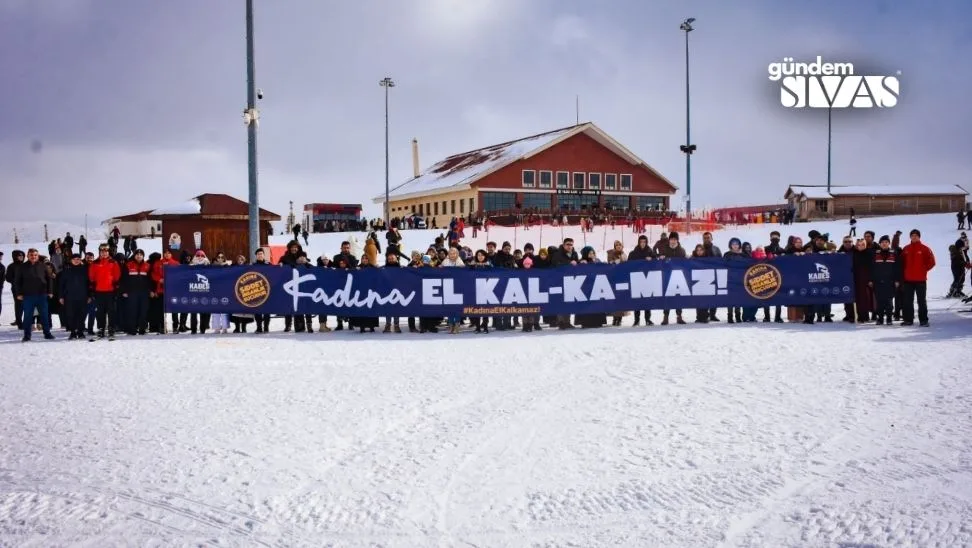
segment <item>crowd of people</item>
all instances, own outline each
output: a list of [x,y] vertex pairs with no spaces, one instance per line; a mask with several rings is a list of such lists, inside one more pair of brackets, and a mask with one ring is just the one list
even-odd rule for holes
[[[677,232],[664,234],[652,244],[644,234],[630,251],[618,240],[602,259],[591,245],[577,251],[571,238],[564,239],[561,245],[535,249],[530,242],[515,250],[509,242],[488,242],[485,249],[474,250],[462,244],[465,234],[464,222],[454,218],[447,233],[437,237],[425,251],[402,252],[402,236],[394,225],[385,234],[386,252],[382,255],[377,231],[370,232],[361,255],[352,254],[350,242],[343,242],[337,255],[310,258],[295,238],[275,264],[288,268],[318,267],[344,270],[394,268],[539,269],[606,262],[612,264],[642,260],[688,260],[718,256],[728,261],[747,259],[770,261],[779,256],[827,253],[851,253],[856,300],[844,305],[844,322],[913,325],[917,317],[919,325],[928,327],[927,274],[936,264],[934,252],[922,242],[920,231],[912,229],[904,246],[901,232],[876,238],[870,230],[858,239],[848,234],[839,244],[830,241],[829,235],[810,230],[807,240],[792,234],[784,243],[779,231],[772,231],[769,243],[761,246],[731,238],[724,253],[713,241],[712,233],[703,233],[703,242],[692,249],[683,248]],[[54,317],[70,339],[113,338],[117,332],[134,336],[158,333],[244,333],[254,324],[256,334],[270,331],[270,315],[243,314],[171,314],[168,322],[164,308],[164,267],[184,265],[220,267],[228,265],[271,264],[262,249],[251,260],[244,256],[228,257],[217,251],[211,260],[204,250],[169,249],[148,256],[128,238],[122,251],[117,250],[117,234],[98,246],[96,255],[68,236],[49,245],[47,257],[35,249],[13,251],[13,261],[4,268],[0,253],[0,279],[9,283],[15,299],[15,326],[23,330],[23,341],[29,341],[36,330],[51,340]],[[444,326],[451,333],[460,333],[466,326],[478,333],[516,329],[530,332],[549,327],[563,329],[620,326],[624,317],[633,315],[633,326],[654,325],[652,309],[576,316],[405,318],[409,332],[436,333]],[[762,308],[762,322],[834,322],[833,305],[795,307],[771,307],[735,307],[724,310],[727,323],[755,323]],[[947,297],[966,298],[963,289],[970,266],[968,237],[963,231],[949,250],[953,282]],[[380,317],[334,318],[317,315],[317,332],[350,329],[373,332],[382,324]],[[314,333],[314,315],[284,316],[284,332]],[[718,309],[695,309],[695,323],[721,322]],[[661,324],[686,323],[681,309],[661,311]],[[384,332],[402,332],[402,318],[384,318]]]

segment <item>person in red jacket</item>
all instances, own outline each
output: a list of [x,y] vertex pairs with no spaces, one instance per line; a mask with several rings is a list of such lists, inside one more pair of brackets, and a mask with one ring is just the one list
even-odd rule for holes
[[[164,250],[162,258],[153,264],[150,277],[153,283],[153,291],[150,297],[154,298],[158,298],[162,301],[163,311],[165,306],[164,295],[164,267],[169,266],[179,266],[179,261],[172,257],[171,250]],[[172,312],[172,333],[179,333],[180,329],[179,314]],[[160,334],[166,333],[164,317],[164,311],[160,325]]]
[[921,242],[921,232],[914,228],[910,233],[911,243],[905,246],[901,253],[904,301],[902,313],[903,319],[901,326],[909,326],[913,325],[915,313],[914,302],[916,295],[918,300],[918,318],[921,327],[929,327],[926,297],[927,291],[927,273],[935,267],[935,258],[931,249]]
[[106,324],[109,330],[109,336],[114,337],[112,325],[114,324],[116,307],[115,295],[121,276],[120,266],[109,256],[109,249],[107,245],[100,245],[99,250],[99,258],[90,264],[88,273],[92,291],[95,299],[98,331],[98,337],[102,339],[105,335]]

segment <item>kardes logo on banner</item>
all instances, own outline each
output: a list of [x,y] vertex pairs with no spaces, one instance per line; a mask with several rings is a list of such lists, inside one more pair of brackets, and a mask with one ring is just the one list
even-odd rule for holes
[[780,100],[783,107],[790,108],[891,108],[897,105],[900,93],[899,70],[896,76],[884,75],[860,75],[855,73],[854,63],[845,62],[824,62],[822,56],[817,56],[814,62],[797,62],[791,57],[786,57],[780,62],[770,63],[768,67],[769,81],[780,83]]
[[808,281],[811,283],[829,283],[831,279],[830,271],[828,267],[819,263],[815,263],[815,272],[808,273]]
[[196,273],[194,280],[188,284],[190,293],[209,293],[211,290],[209,279],[204,275]]

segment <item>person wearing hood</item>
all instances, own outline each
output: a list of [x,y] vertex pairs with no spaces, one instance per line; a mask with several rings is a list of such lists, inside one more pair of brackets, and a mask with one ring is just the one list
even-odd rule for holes
[[953,281],[946,298],[966,298],[963,290],[966,266],[965,254],[967,247],[965,240],[959,238],[953,245],[949,246],[950,264]]
[[[14,284],[18,270],[22,267],[25,257],[24,251],[17,249],[12,252],[12,261],[6,269],[4,279],[10,286],[11,293],[16,297],[16,288]],[[23,301],[14,298],[14,307],[15,321],[9,325],[16,326],[18,330],[23,328],[22,322],[23,314]]]
[[[296,238],[299,233],[299,228],[295,226],[296,233],[294,239],[288,242],[286,251],[278,261],[278,265],[284,267],[296,268],[301,251],[301,246]],[[293,327],[294,319],[294,315],[284,315],[285,325],[284,332],[290,332]],[[347,247],[350,248],[349,242]],[[339,328],[343,329],[343,326]]]
[[[399,261],[399,253],[394,244],[390,244],[387,248],[385,262],[383,269],[391,268],[392,269],[400,269],[401,265]],[[400,318],[389,316],[385,318],[385,327],[383,331],[385,333],[393,332],[396,333],[401,333]],[[394,227],[388,232],[391,233]]]
[[[724,258],[728,261],[741,261],[748,258],[743,251],[741,239],[734,237],[729,240],[729,250],[724,254]],[[728,321],[731,324],[743,322],[742,311],[742,307],[727,307]]]

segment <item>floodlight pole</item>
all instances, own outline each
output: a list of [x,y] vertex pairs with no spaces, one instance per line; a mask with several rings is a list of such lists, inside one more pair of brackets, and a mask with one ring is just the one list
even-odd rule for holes
[[832,160],[831,162],[832,154],[832,107],[828,107],[828,129],[827,152],[827,192],[830,193],[831,189],[831,172]]
[[692,212],[691,189],[691,156],[697,149],[696,145],[691,143],[690,134],[690,100],[689,57],[689,32],[695,29],[692,25],[696,18],[687,18],[680,26],[680,30],[685,31],[685,66],[686,70],[685,74],[686,88],[686,144],[681,146],[680,149],[686,156],[686,218],[691,220]]
[[246,0],[246,59],[247,81],[247,107],[244,113],[244,121],[247,126],[248,138],[248,184],[249,190],[248,207],[249,260],[253,257],[257,249],[261,248],[257,171],[257,137],[256,133],[259,115],[255,105],[257,97],[255,82],[254,49],[253,0]]
[[390,201],[389,203],[390,188],[389,179],[390,179],[389,156],[389,90],[396,85],[390,77],[386,77],[379,82],[379,85],[385,89],[385,190],[384,213],[384,220],[386,227],[390,225]]

